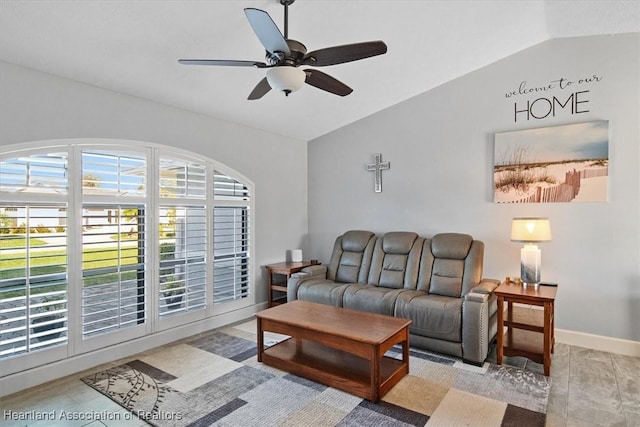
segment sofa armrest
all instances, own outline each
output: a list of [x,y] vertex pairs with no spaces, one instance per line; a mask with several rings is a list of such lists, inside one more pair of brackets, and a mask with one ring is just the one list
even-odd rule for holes
[[318,265],[314,265],[307,267],[306,267],[300,271],[300,273],[304,273],[309,275],[312,276],[321,276],[325,278],[326,278],[327,269],[327,265],[316,264]]
[[497,297],[492,291],[498,286],[499,281],[488,279],[483,279],[481,283],[472,289],[464,298],[462,315],[463,321],[462,330],[463,360],[468,363],[479,365],[483,363],[487,356],[490,343],[494,339],[497,332]]
[[489,293],[479,293],[469,292],[465,297],[465,301],[470,301],[482,303],[486,303],[489,299],[490,295]]
[[470,293],[481,294],[489,294],[493,292],[497,288],[501,281],[494,279],[489,279],[483,278],[478,285],[477,285],[470,290],[468,296]]
[[292,301],[297,299],[297,293],[299,285],[305,280],[312,278],[326,278],[327,267],[323,265],[313,265],[303,269],[299,272],[291,275],[287,284],[287,302]]

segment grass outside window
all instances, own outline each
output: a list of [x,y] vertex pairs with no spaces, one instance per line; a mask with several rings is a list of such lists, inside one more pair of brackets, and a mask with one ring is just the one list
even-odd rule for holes
[[[129,265],[138,263],[138,249],[136,244],[122,248],[114,248],[84,249],[82,257],[83,263],[83,269],[116,267],[118,265]],[[67,251],[58,249],[52,250],[43,249],[37,251],[37,256],[33,256],[29,261],[32,275],[41,275],[52,274],[66,271]],[[13,252],[4,251],[0,253],[0,280],[10,279],[24,276],[24,270],[27,264],[25,247],[16,245],[11,248],[2,248],[9,249],[23,250],[23,252]],[[88,286],[104,283],[102,279],[100,283],[94,283],[90,280],[85,280],[83,285]]]

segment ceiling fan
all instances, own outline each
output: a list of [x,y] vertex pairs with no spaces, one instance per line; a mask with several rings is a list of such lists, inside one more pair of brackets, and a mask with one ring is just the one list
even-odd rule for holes
[[288,7],[296,0],[278,0],[284,7],[284,37],[268,13],[260,9],[250,8],[243,9],[254,32],[266,50],[266,62],[235,60],[180,59],[178,63],[190,65],[237,66],[247,67],[268,68],[266,75],[256,86],[247,99],[252,100],[260,99],[272,89],[283,92],[287,96],[292,92],[297,90],[305,83],[325,91],[341,96],[346,96],[353,91],[350,87],[331,76],[318,70],[309,68],[303,70],[297,67],[302,66],[320,67],[350,62],[383,54],[387,52],[387,45],[382,41],[371,41],[330,47],[308,52],[305,46],[298,41],[288,38]]

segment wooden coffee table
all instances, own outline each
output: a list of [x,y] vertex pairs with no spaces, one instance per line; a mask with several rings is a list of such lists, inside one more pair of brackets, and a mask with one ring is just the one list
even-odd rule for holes
[[[340,308],[297,300],[256,313],[258,361],[305,378],[348,392],[375,402],[379,401],[399,380],[409,372],[409,330],[410,320]],[[264,335],[266,331],[289,335],[290,338],[268,348],[264,349]],[[383,355],[396,344],[402,344],[402,361]]]

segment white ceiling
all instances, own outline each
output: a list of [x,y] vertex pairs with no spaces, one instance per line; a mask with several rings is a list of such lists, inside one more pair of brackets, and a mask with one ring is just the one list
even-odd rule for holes
[[289,9],[289,37],[305,44],[310,51],[329,46],[381,39],[388,45],[388,54],[355,62],[327,67],[322,70],[352,87],[355,91],[345,98],[336,96],[307,85],[289,97],[272,91],[259,100],[247,101],[247,96],[266,71],[255,68],[185,66],[177,63],[178,58],[234,59],[264,61],[264,50],[245,18],[242,8],[251,7],[266,10],[282,30],[284,9],[277,0],[190,1],[186,0],[120,1],[0,0],[0,59],[100,87],[306,141],[313,139],[519,51],[550,38],[640,31],[640,1],[503,1],[297,0]]

